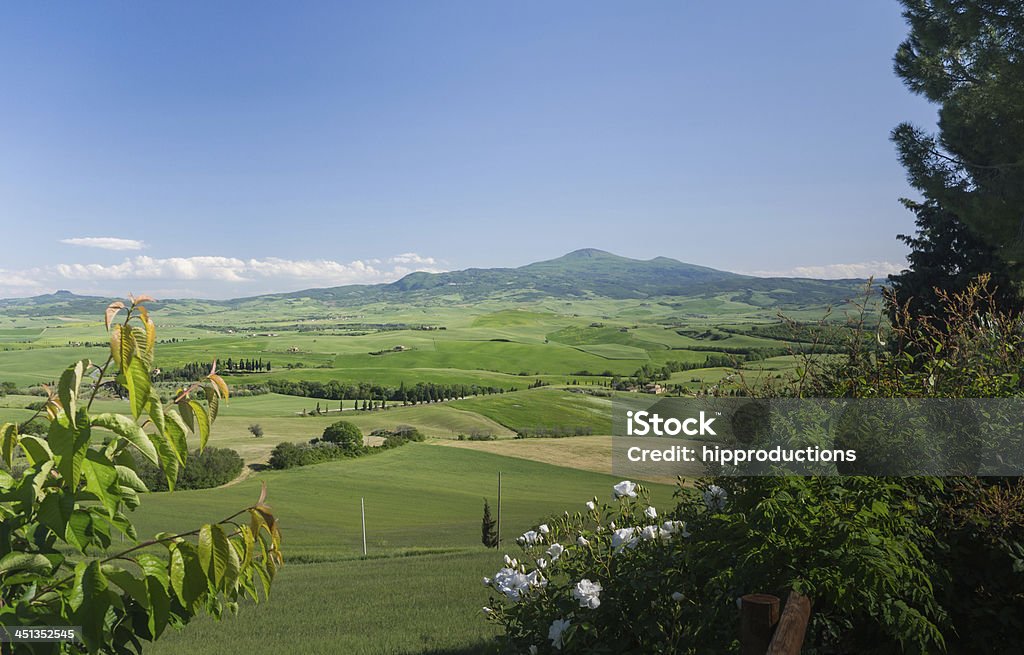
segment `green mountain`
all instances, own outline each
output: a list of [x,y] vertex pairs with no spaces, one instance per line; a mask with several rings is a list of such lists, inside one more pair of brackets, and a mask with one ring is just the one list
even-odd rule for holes
[[[552,260],[538,262],[516,268],[477,268],[441,273],[412,272],[394,283],[371,285],[351,285],[220,301],[162,301],[164,305],[182,304],[227,307],[256,304],[263,300],[308,298],[332,306],[353,306],[378,302],[417,304],[441,302],[472,302],[490,299],[527,302],[547,298],[583,299],[588,298],[630,299],[728,296],[736,301],[762,307],[818,306],[842,303],[864,291],[865,280],[820,280],[800,278],[764,278],[748,276],[685,263],[665,257],[643,260],[632,259],[595,249],[581,249]],[[110,299],[61,292],[24,299],[0,300],[0,312],[13,315],[78,314],[101,312]]]
[[549,297],[573,299],[600,297],[616,299],[641,299],[657,297],[707,297],[734,293],[737,300],[758,306],[779,306],[839,304],[864,291],[865,280],[819,280],[800,278],[763,278],[743,275],[685,263],[666,257],[643,260],[632,259],[595,249],[581,249],[552,260],[538,262],[516,268],[468,269],[443,273],[412,273],[393,283],[369,286],[351,286],[299,291],[275,297],[312,298],[339,305],[373,302],[427,302],[443,298],[456,301],[469,302],[498,297],[506,300],[531,301]]

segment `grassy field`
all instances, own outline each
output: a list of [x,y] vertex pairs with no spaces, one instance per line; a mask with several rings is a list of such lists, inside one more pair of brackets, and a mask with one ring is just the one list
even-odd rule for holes
[[[216,520],[253,501],[261,479],[268,483],[268,499],[281,523],[286,564],[276,580],[270,603],[256,607],[245,605],[240,615],[220,623],[202,619],[180,634],[171,634],[147,653],[268,653],[268,641],[281,647],[280,637],[301,639],[304,653],[475,653],[495,634],[479,614],[488,597],[479,580],[501,567],[501,554],[517,550],[484,550],[479,544],[483,498],[495,502],[497,472],[502,472],[502,521],[505,538],[516,536],[551,514],[579,510],[592,495],[607,499],[616,477],[463,448],[448,448],[427,444],[409,444],[399,449],[368,457],[278,472],[267,472],[229,488],[147,495],[136,519],[141,533],[192,528],[197,522]],[[359,500],[365,498],[369,559],[361,559]],[[653,503],[661,507],[672,506],[672,486],[651,484]],[[572,439],[559,440],[567,458],[575,451]]]
[[570,432],[580,428],[582,432],[594,434],[609,434],[611,429],[611,399],[573,392],[564,388],[540,388],[527,391],[495,396],[487,396],[455,401],[451,403],[453,407],[478,413],[516,431],[555,430]]
[[[779,350],[789,342],[718,329],[774,324],[772,313],[727,293],[701,298],[661,300],[544,299],[528,304],[491,299],[468,305],[437,299],[428,306],[378,304],[340,308],[305,298],[250,299],[230,306],[179,300],[153,311],[160,337],[155,364],[166,369],[215,360],[233,388],[251,387],[252,396],[239,395],[222,405],[209,445],[235,449],[250,465],[265,462],[275,444],[310,440],[339,418],[355,423],[365,434],[411,424],[431,439],[368,456],[284,471],[249,469],[235,483],[215,489],[147,495],[135,518],[140,534],[191,529],[253,503],[263,480],[283,530],[285,560],[269,603],[244,606],[240,615],[218,623],[203,618],[146,651],[150,653],[245,654],[292,651],[299,642],[303,653],[375,653],[455,655],[481,652],[495,634],[479,613],[488,596],[479,579],[500,568],[502,552],[480,547],[480,522],[484,497],[495,503],[497,473],[502,472],[502,532],[508,540],[550,515],[580,509],[590,497],[606,498],[617,479],[611,476],[609,385],[645,366],[658,367],[672,361],[700,366],[712,354],[738,348]],[[25,421],[33,413],[25,406],[40,399],[23,391],[54,380],[75,359],[107,360],[106,339],[100,316],[0,317],[0,382],[11,382],[20,392],[0,398],[0,421]],[[270,379],[410,387],[418,383],[495,387],[506,392],[411,406],[392,401],[386,410],[354,411],[352,398],[344,402],[262,393]],[[790,375],[798,360],[777,356],[759,361],[676,372],[665,383],[692,390],[713,384],[731,385],[739,367],[748,375]],[[272,362],[271,372],[231,372],[227,359]],[[672,507],[672,485],[653,484],[653,501],[658,508]],[[365,499],[369,558],[361,558],[359,498]],[[92,409],[128,413],[127,403],[102,394]],[[513,439],[517,432],[590,435],[553,439]],[[494,441],[457,441],[458,435],[493,435]],[[174,394],[175,387],[158,379],[161,394]],[[618,399],[651,397],[616,390]],[[248,427],[259,424],[264,437],[254,439]]]

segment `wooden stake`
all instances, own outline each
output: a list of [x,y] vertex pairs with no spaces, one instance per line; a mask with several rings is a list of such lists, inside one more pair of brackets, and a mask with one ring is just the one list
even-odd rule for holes
[[779,620],[780,598],[767,594],[746,594],[741,599],[741,620],[740,635],[741,655],[765,655],[772,638],[775,627]]

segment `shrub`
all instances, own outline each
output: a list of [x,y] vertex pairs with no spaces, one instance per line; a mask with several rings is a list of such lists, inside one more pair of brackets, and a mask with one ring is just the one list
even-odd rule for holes
[[248,429],[254,438],[260,438],[264,436],[264,431],[260,424],[251,424]]
[[300,445],[290,442],[282,442],[275,447],[272,452],[269,461],[269,465],[275,469],[286,469],[303,465],[301,449]]
[[[525,555],[512,559],[487,584],[500,595],[493,595],[485,613],[504,627],[508,647],[514,652],[525,652],[532,646],[544,652],[583,653],[690,653],[729,652],[737,648],[737,598],[747,592],[803,591],[815,598],[815,614],[808,643],[827,644],[842,632],[844,645],[859,653],[889,643],[889,650],[938,647],[943,641],[937,626],[943,615],[929,587],[930,564],[915,544],[930,533],[915,521],[913,508],[902,506],[908,495],[898,485],[862,477],[851,488],[831,478],[755,478],[750,486],[733,484],[731,492],[715,485],[680,490],[680,506],[664,516],[648,504],[645,488],[625,481],[617,485],[612,505],[589,501],[585,511],[552,519],[517,539]],[[846,629],[851,619],[859,627],[854,640]]]

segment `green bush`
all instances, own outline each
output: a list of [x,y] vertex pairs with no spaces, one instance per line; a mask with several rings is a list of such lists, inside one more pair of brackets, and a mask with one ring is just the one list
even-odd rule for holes
[[272,452],[269,461],[269,465],[274,469],[286,469],[303,465],[300,445],[292,442],[282,442],[275,447]]
[[355,425],[347,421],[338,421],[327,427],[322,434],[321,441],[337,445],[347,451],[354,452],[361,451],[364,447],[364,439],[361,430]]
[[931,533],[916,520],[916,510],[905,488],[881,479],[787,478],[729,479],[729,490],[705,482],[702,488],[681,488],[679,506],[665,516],[649,505],[644,487],[624,481],[615,487],[620,498],[600,507],[594,498],[582,512],[556,517],[517,539],[525,554],[511,561],[486,583],[500,595],[492,596],[486,613],[504,627],[508,650],[574,653],[720,653],[737,651],[738,597],[754,591],[781,595],[792,588],[813,597],[815,612],[804,652],[827,653],[840,644],[851,652],[867,652],[885,643],[888,652],[940,649],[943,640],[938,627],[944,617],[928,582],[934,568],[917,545]]

